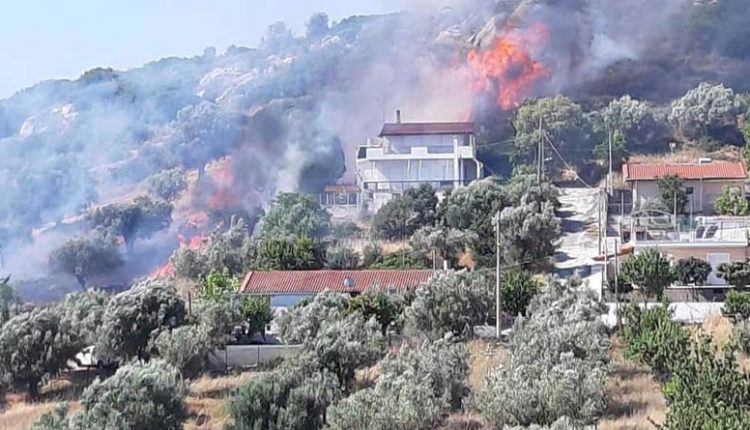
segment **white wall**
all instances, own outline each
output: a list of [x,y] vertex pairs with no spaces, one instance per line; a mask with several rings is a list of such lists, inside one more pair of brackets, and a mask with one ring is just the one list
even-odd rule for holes
[[[452,152],[452,148],[454,144],[454,135],[417,135],[415,136],[390,136],[386,138],[392,151],[400,153],[408,153],[411,147],[441,147],[441,146],[449,148],[449,152]],[[468,135],[462,135],[457,137],[459,138],[459,145],[469,145],[469,139]]]

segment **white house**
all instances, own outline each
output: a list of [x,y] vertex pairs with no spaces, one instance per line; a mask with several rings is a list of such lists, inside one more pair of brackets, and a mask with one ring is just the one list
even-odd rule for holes
[[362,192],[362,202],[368,212],[375,212],[394,196],[402,193],[406,190],[426,183],[432,185],[438,191],[464,185],[483,176],[483,164],[477,160],[474,133],[474,124],[470,122],[432,123],[402,123],[397,113],[397,123],[385,123],[378,139],[370,140],[367,145],[358,148],[356,162],[357,180]]
[[714,212],[714,207],[716,200],[721,194],[724,187],[734,188],[744,196],[747,177],[747,170],[744,162],[713,162],[709,159],[703,159],[696,163],[681,163],[677,164],[655,163],[627,163],[622,165],[623,179],[632,193],[633,209],[639,208],[645,201],[652,199],[659,199],[661,195],[658,184],[658,179],[667,176],[678,176],[683,181],[689,200],[686,210],[696,213],[710,214]]

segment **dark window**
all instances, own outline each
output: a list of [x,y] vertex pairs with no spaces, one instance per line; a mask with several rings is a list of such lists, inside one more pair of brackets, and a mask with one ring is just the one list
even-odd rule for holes
[[349,193],[348,198],[348,204],[351,205],[357,205],[357,193]]
[[686,187],[686,194],[688,195],[692,195],[694,192],[694,187]]

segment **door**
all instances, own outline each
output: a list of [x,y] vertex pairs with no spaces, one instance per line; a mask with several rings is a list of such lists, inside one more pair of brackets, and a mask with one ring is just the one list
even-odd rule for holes
[[717,269],[721,264],[730,262],[730,254],[726,253],[707,253],[707,262],[712,266],[712,271],[708,278],[708,285],[726,285],[726,281],[724,279],[717,277]]

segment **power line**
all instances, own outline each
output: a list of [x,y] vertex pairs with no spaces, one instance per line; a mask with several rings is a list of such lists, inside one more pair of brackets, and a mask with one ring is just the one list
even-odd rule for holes
[[578,175],[577,171],[570,166],[564,159],[554,145],[549,137],[545,131],[544,137],[557,156],[559,158],[566,168],[575,173],[576,179],[586,186],[586,187],[590,189],[595,189],[587,183]]

